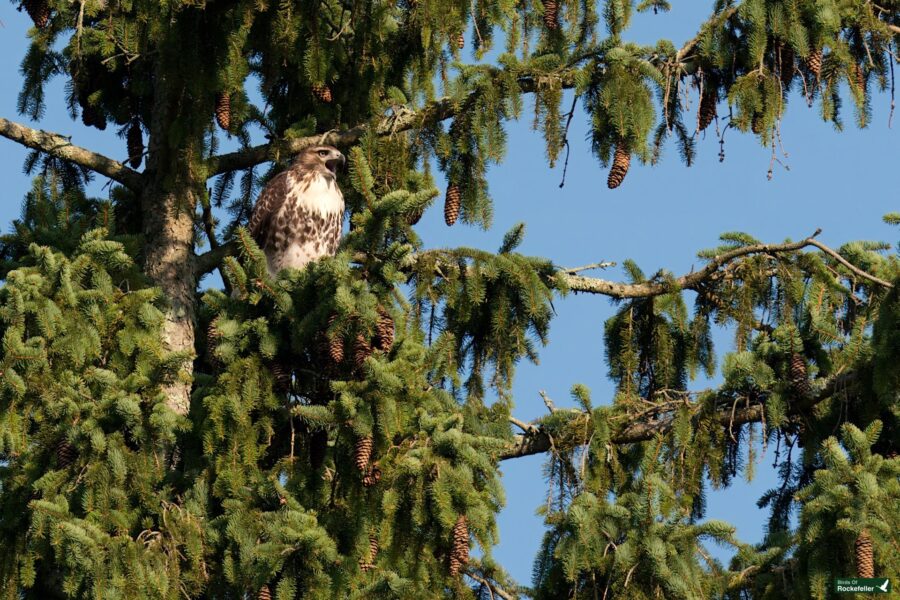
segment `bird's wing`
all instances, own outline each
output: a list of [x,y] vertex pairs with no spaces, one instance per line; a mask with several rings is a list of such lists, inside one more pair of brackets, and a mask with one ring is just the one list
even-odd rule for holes
[[265,247],[267,233],[271,231],[272,219],[281,207],[287,197],[289,189],[288,184],[288,171],[283,171],[271,179],[260,193],[251,215],[248,226],[251,235],[256,243],[261,247]]

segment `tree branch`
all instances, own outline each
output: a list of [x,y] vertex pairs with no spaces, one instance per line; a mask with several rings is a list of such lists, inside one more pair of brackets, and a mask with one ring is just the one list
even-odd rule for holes
[[119,162],[102,155],[72,144],[70,138],[56,133],[33,129],[7,119],[0,117],[0,135],[24,146],[67,160],[105,176],[133,190],[137,190],[141,187],[142,179],[141,174]]
[[894,287],[891,283],[874,276],[860,269],[845,259],[836,251],[815,240],[811,240],[810,244],[818,248],[836,260],[845,267],[855,274],[859,276],[889,289]]
[[[611,436],[611,442],[618,445],[636,443],[650,440],[658,435],[667,433],[673,427],[677,414],[677,407],[684,406],[680,401],[661,411],[652,411],[645,413],[632,422],[624,426]],[[532,424],[535,428],[523,434],[515,435],[514,440],[499,457],[500,461],[545,453],[551,449],[551,441],[550,434],[538,424]],[[734,409],[734,398],[729,396],[718,400],[716,408],[716,418],[723,427],[727,427],[762,421],[765,413],[765,401]],[[857,374],[853,371],[849,371],[826,379],[821,390],[809,399],[797,404],[792,404],[789,415],[798,415],[801,411],[810,409],[853,381]],[[695,422],[699,417],[701,404],[697,403],[692,405]],[[572,411],[574,418],[583,415],[583,411]],[[591,427],[591,419],[586,419],[584,426]]]
[[[313,145],[327,144],[339,147],[353,146],[370,128],[369,124],[360,124],[353,128],[259,145],[209,158],[207,176],[212,177],[226,172],[248,168],[273,159],[280,155],[292,156]],[[375,128],[376,135],[389,135],[432,125],[455,116],[466,101],[456,101],[448,97],[443,97],[428,104],[417,112],[403,107],[394,114],[383,119]],[[575,88],[575,72],[577,64],[586,60],[599,58],[595,51],[575,56],[575,60],[569,62],[568,68],[552,73],[523,73],[518,79],[520,91],[524,93],[532,93],[538,90],[540,79],[557,78],[564,89]],[[737,7],[731,7],[712,16],[701,26],[700,33],[682,46],[673,57],[675,63],[682,62],[699,43],[701,37],[708,29],[722,24],[737,12]],[[649,60],[659,62],[661,58],[654,56]]]

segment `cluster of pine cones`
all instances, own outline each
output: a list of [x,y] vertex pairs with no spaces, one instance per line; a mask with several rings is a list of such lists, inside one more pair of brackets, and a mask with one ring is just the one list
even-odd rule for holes
[[[376,350],[384,352],[389,352],[393,346],[395,333],[393,319],[384,307],[378,307],[379,318],[376,323],[374,340],[371,340],[361,333],[357,334],[352,347],[353,363],[356,368],[361,368],[367,358]],[[327,346],[324,350],[333,366],[337,366],[343,363],[347,355],[344,340],[341,336],[336,336],[327,341]],[[329,326],[333,323],[337,316],[333,315],[329,320]]]

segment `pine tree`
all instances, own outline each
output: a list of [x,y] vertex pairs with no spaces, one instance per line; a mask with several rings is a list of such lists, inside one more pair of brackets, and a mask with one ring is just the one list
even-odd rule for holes
[[[890,86],[900,4],[764,1],[721,2],[688,43],[630,43],[633,11],[667,10],[667,2],[334,2],[81,3],[14,0],[34,23],[22,67],[21,113],[38,121],[49,106],[50,78],[62,77],[69,111],[86,125],[124,137],[128,153],[117,160],[78,146],[78,139],[0,120],[0,135],[31,148],[25,171],[34,178],[20,217],[0,240],[0,591],[8,598],[436,598],[513,597],[521,591],[492,558],[503,494],[499,462],[545,453],[550,495],[542,510],[548,527],[534,568],[533,597],[736,598],[828,597],[833,575],[851,569],[897,578],[900,501],[897,414],[900,350],[900,261],[879,242],[849,242],[834,250],[813,238],[768,244],[736,231],[697,255],[703,265],[682,277],[625,262],[626,282],[613,282],[561,269],[548,258],[523,255],[524,223],[512,227],[497,250],[430,247],[412,227],[438,199],[445,181],[444,221],[490,228],[493,212],[487,172],[504,157],[508,128],[531,98],[550,165],[566,146],[569,102],[587,112],[591,150],[617,189],[635,160],[653,165],[670,136],[687,164],[694,158],[694,129],[707,130],[721,104],[724,128],[753,133],[769,149],[788,111],[791,87],[820,105],[822,118],[840,126],[842,101],[849,97],[860,125],[867,124],[872,98]],[[259,189],[305,147],[334,143],[349,157],[349,172],[338,177],[351,223],[336,255],[274,277],[245,226]],[[513,431],[515,367],[547,345],[557,297],[572,292],[605,296],[619,302],[602,333],[614,396],[596,406],[584,386],[573,386],[574,410],[559,410]],[[760,441],[790,449],[775,453],[780,482],[759,501],[771,511],[765,539],[755,547],[739,543],[731,525],[705,518],[705,492],[752,473]],[[702,544],[711,540],[738,550],[728,566],[711,559]],[[712,325],[734,330],[734,351],[716,352]],[[84,192],[93,172],[113,181],[102,201]],[[691,388],[699,372],[721,383],[705,391]],[[221,274],[224,289],[199,285],[213,270]]]

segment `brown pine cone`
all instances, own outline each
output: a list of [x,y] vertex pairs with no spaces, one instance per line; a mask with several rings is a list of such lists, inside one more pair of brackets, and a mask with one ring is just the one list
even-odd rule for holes
[[372,467],[368,473],[363,479],[363,485],[366,487],[370,487],[378,483],[382,477],[382,473],[379,467],[375,463]]
[[759,135],[763,132],[763,117],[761,113],[755,113],[752,118],[751,123],[751,130],[753,134]]
[[259,590],[257,596],[257,600],[271,600],[272,596],[269,586],[264,584]]
[[862,578],[872,578],[875,576],[874,571],[874,563],[873,542],[870,535],[867,530],[863,530],[856,539],[855,544],[855,555],[856,561],[857,577]]
[[393,346],[395,333],[394,322],[387,310],[382,307],[378,307],[379,317],[376,326],[376,346],[378,350],[385,352],[389,352]]
[[51,11],[47,0],[23,0],[21,5],[32,20],[34,24],[37,28],[43,28],[48,24]]
[[217,325],[219,317],[217,316],[209,323],[207,331],[207,352],[210,362],[214,364],[218,364],[218,360],[215,356],[215,350],[218,344],[218,340],[222,337],[217,328]]
[[779,76],[785,91],[789,90],[795,74],[795,54],[793,48],[790,44],[784,43],[778,49],[778,56]]
[[324,103],[331,103],[333,100],[332,92],[329,86],[322,84],[317,84],[312,86],[312,92],[315,97],[320,101]]
[[217,94],[215,109],[215,116],[218,126],[227,132],[230,127],[231,111],[230,94],[224,91]]
[[358,439],[354,447],[354,464],[361,473],[368,474],[370,461],[374,445],[374,441],[371,436],[367,436]]
[[860,94],[865,94],[866,88],[866,76],[864,68],[858,64],[854,64],[851,70],[853,75],[853,83]]
[[82,101],[79,101],[82,109],[81,116],[82,121],[85,126],[92,126],[102,131],[106,129],[107,123],[105,116],[86,100]]
[[558,10],[559,12],[558,0],[543,0],[544,11],[543,14],[543,22],[546,28],[550,30],[558,29]]
[[127,132],[127,147],[130,166],[134,169],[139,168],[143,157],[144,148],[141,129],[139,121],[135,118],[132,122]]
[[275,381],[275,387],[276,391],[284,392],[289,390],[291,386],[291,374],[290,369],[286,368],[281,362],[276,362],[272,364],[270,369]]
[[366,572],[374,568],[374,563],[379,550],[379,546],[377,538],[373,536],[370,536],[369,541],[369,545],[368,556],[360,557],[359,561],[360,569]]
[[424,213],[424,208],[422,209],[415,210],[407,214],[407,221],[410,226],[418,224],[422,217]]
[[620,141],[616,146],[612,166],[609,173],[607,184],[609,189],[614,189],[620,186],[627,174],[630,166],[631,156],[626,144]]
[[458,218],[460,210],[461,200],[461,192],[458,186],[454,184],[449,186],[446,192],[444,211],[445,223],[449,226],[454,225]]
[[807,367],[804,357],[799,353],[794,352],[791,356],[789,370],[791,386],[795,394],[802,400],[810,398],[812,394],[812,390],[809,381]]
[[460,514],[452,531],[452,546],[450,558],[450,570],[451,576],[457,576],[461,566],[468,563],[469,555],[469,534],[466,517]]
[[710,85],[708,88],[704,88],[700,101],[698,112],[698,127],[700,131],[705,130],[715,118],[717,114],[718,90],[714,87]]
[[806,60],[806,64],[807,68],[817,81],[818,81],[820,77],[823,57],[822,49],[816,49],[811,51]]
[[456,37],[455,41],[456,41],[457,48],[461,50],[465,47],[465,37],[463,33],[459,33]]
[[63,469],[71,465],[77,457],[77,451],[69,442],[65,437],[58,442],[55,450],[57,467]]
[[357,335],[354,345],[354,363],[357,368],[361,368],[364,364],[366,360],[373,352],[370,342],[362,333]]

